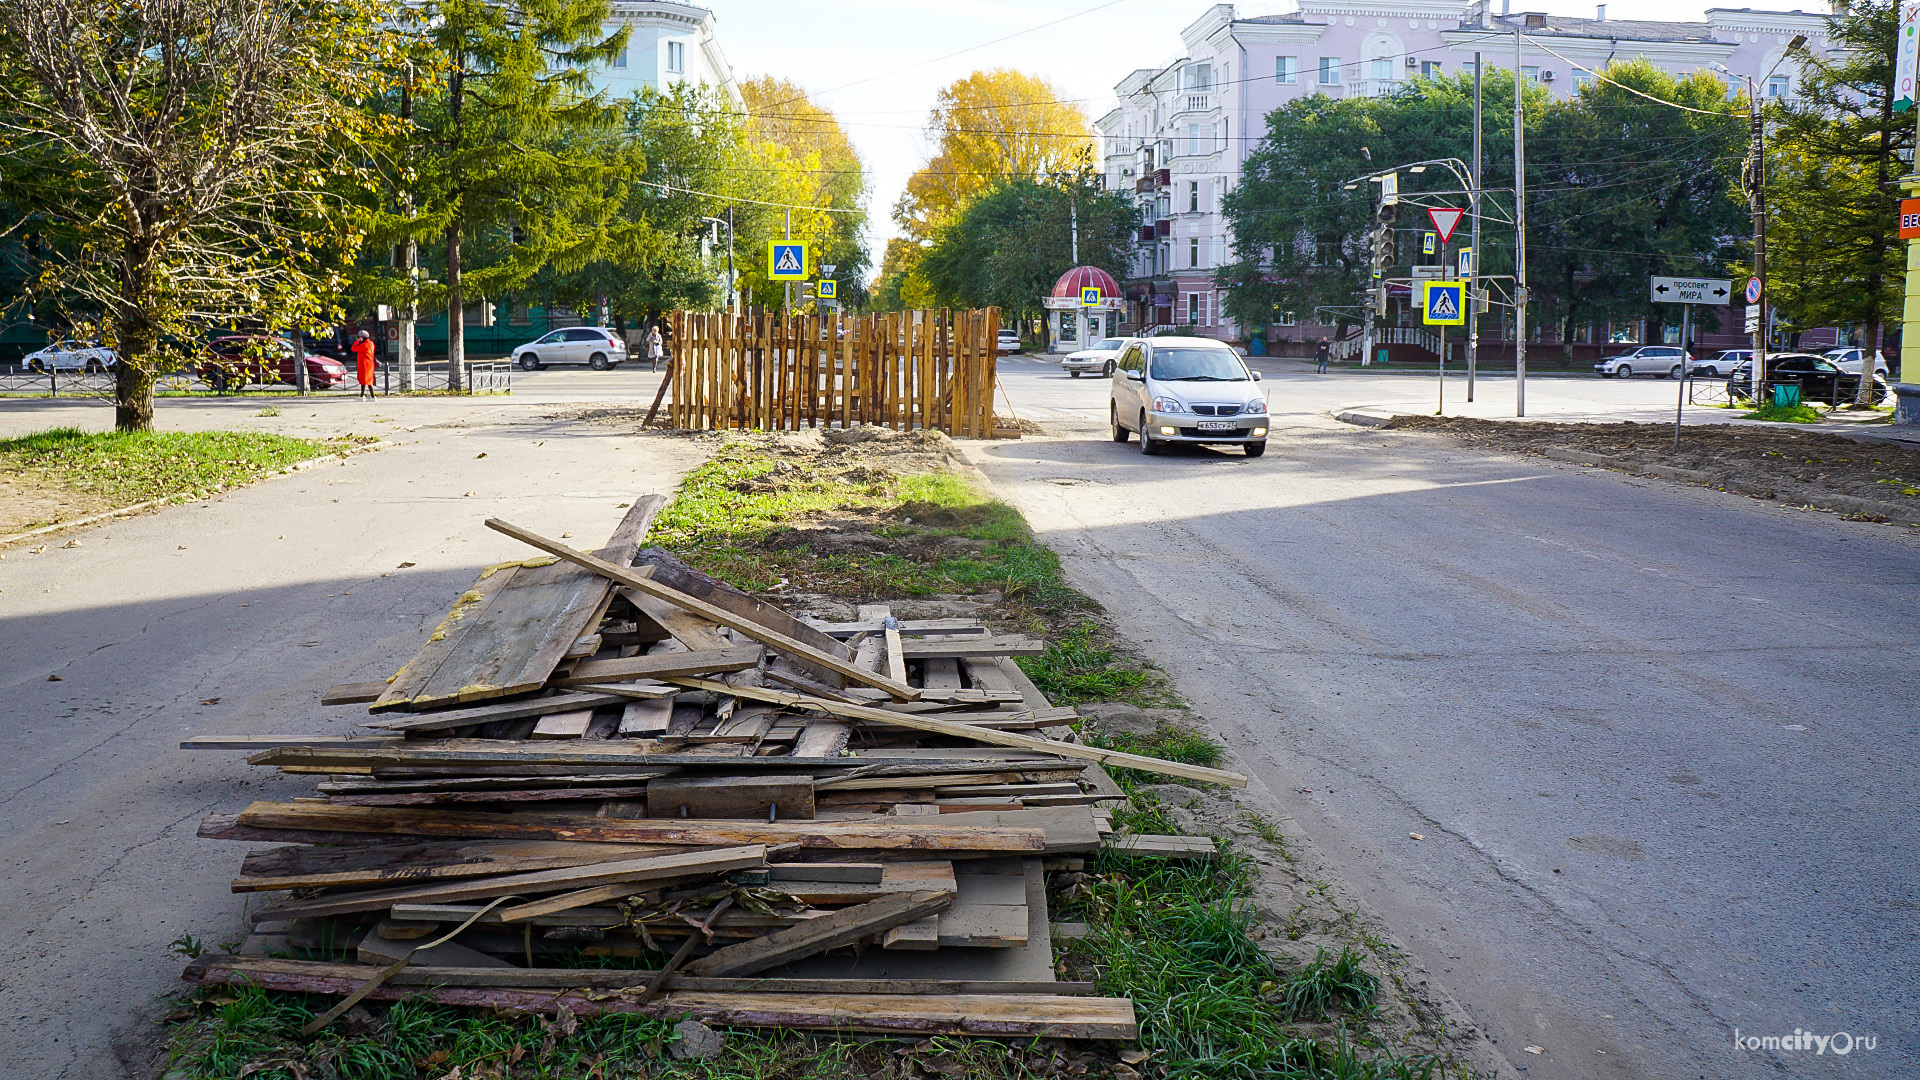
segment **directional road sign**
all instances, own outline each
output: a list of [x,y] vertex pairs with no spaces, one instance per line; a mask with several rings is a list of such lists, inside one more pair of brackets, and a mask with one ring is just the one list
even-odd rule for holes
[[1731,281],[1727,279],[1715,279],[1680,277],[1655,276],[1650,278],[1651,299],[1655,302],[1729,306],[1732,297]]
[[1744,333],[1753,334],[1760,331],[1760,312],[1758,306],[1751,306],[1746,309],[1744,324]]
[[817,283],[817,296],[822,299],[837,299],[837,281],[830,279],[823,279]]
[[1424,324],[1447,326],[1464,324],[1466,320],[1465,283],[1460,281],[1428,281],[1422,283],[1421,302],[1422,320]]
[[1445,278],[1446,267],[1438,265],[1413,265],[1411,269],[1411,277],[1415,280],[1439,280]]
[[1450,238],[1466,213],[1462,208],[1429,208],[1428,213],[1442,243],[1450,242]]
[[777,281],[794,280],[804,280],[808,275],[808,254],[806,243],[773,241],[769,243],[768,269],[768,279]]
[[1898,238],[1903,239],[1920,238],[1920,199],[1903,199],[1900,205],[1898,224]]
[[1102,301],[1102,292],[1098,286],[1085,286],[1080,289],[1080,304],[1084,307],[1098,307]]
[[1758,303],[1762,294],[1762,284],[1759,278],[1753,277],[1746,283],[1744,295],[1746,303],[1750,305]]

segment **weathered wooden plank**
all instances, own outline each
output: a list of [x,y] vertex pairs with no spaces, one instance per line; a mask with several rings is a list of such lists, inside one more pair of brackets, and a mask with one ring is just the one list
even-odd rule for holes
[[549,685],[569,687],[598,683],[624,682],[642,679],[656,679],[674,675],[690,675],[739,671],[753,667],[758,663],[764,651],[759,644],[710,650],[694,650],[652,654],[621,659],[591,660],[576,664],[569,674],[549,680]]
[[[951,636],[957,635],[988,634],[991,629],[971,618],[944,618],[921,620],[899,620],[899,630],[903,637],[922,636],[929,634]],[[808,622],[827,636],[844,639],[862,633],[877,633],[885,628],[878,619],[863,619],[852,622]]]
[[529,737],[536,740],[563,739],[578,739],[585,735],[593,717],[593,709],[578,709],[542,716]]
[[987,637],[971,636],[950,638],[928,636],[904,639],[904,655],[910,659],[922,659],[931,657],[966,658],[1005,656],[1034,656],[1043,654],[1048,646],[1043,640],[1025,636],[1005,636]]
[[1106,844],[1114,852],[1131,855],[1181,859],[1198,858],[1211,858],[1217,854],[1217,849],[1212,839],[1201,837],[1136,834],[1125,836],[1113,836]]
[[838,758],[846,748],[851,734],[851,725],[831,720],[811,720],[806,723],[796,741],[791,752],[792,757]]
[[177,746],[182,750],[259,750],[290,746],[363,747],[395,746],[402,742],[398,738],[387,736],[267,736],[245,735],[214,735],[192,737],[181,741]]
[[941,911],[952,905],[953,894],[939,891],[925,891],[889,896],[849,908],[747,942],[720,949],[687,965],[686,972],[694,976],[743,976],[826,951]]
[[246,855],[240,876],[231,883],[235,893],[453,879],[560,868],[687,851],[686,847],[666,845],[619,845],[546,841],[491,841],[400,843],[384,840],[348,848],[316,846],[286,847]]
[[[675,639],[691,650],[706,651],[728,648],[732,644],[719,633],[719,625],[689,613],[666,602],[634,589],[621,589],[619,593],[644,614],[655,621]],[[636,568],[637,573],[649,568]]]
[[[631,569],[576,550],[497,518],[489,518],[488,527],[575,564],[659,598],[817,666],[827,668],[856,681],[884,690],[902,700],[913,700],[919,695],[916,689],[857,668],[839,656],[767,628],[761,623],[633,573]],[[833,642],[836,649],[845,649],[837,642]]]
[[448,730],[500,721],[542,716],[556,712],[614,704],[624,699],[605,693],[573,692],[536,696],[469,708],[443,710],[410,715],[378,717],[362,722],[362,726],[400,732],[424,732]]
[[695,818],[712,819],[731,818],[768,819],[770,807],[779,820],[810,819],[816,815],[812,777],[769,777],[731,776],[708,778],[670,777],[650,782],[647,788],[648,818]]
[[540,839],[611,843],[673,844],[700,847],[794,844],[827,850],[898,849],[928,851],[1039,852],[1046,846],[1046,832],[1040,828],[977,827],[942,823],[864,822],[765,822],[646,819],[572,818],[548,820],[522,815],[401,808],[336,806],[322,803],[277,803],[256,802],[240,815],[238,824],[251,827],[479,839]]
[[327,797],[331,805],[383,806],[449,806],[500,803],[531,803],[607,799],[631,799],[641,794],[644,789],[636,786],[611,786],[607,787],[503,789],[459,791],[421,791],[335,795]]
[[635,561],[653,567],[652,580],[689,596],[693,596],[782,635],[844,660],[852,655],[837,639],[820,633],[809,624],[792,616],[777,606],[759,601],[750,594],[718,579],[694,569],[664,549],[649,546],[637,554]]
[[946,721],[937,718],[784,693],[760,688],[733,688],[692,678],[674,678],[667,681],[697,689],[714,689],[793,707],[802,707],[852,719],[869,720],[1002,746],[1134,768],[1138,770],[1218,783],[1230,787],[1245,787],[1248,778],[1240,774],[1092,747],[1077,743],[1066,743]]
[[662,734],[666,731],[671,721],[674,705],[674,697],[664,697],[648,701],[631,701],[627,703],[619,724],[618,733],[621,737],[631,737]]
[[368,682],[338,684],[326,690],[321,697],[321,705],[337,705],[370,703],[377,700],[388,688],[388,684],[384,679]]

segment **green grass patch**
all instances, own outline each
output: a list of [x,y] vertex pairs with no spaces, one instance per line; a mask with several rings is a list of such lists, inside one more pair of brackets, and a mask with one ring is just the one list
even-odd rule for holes
[[[1216,767],[1224,759],[1224,748],[1205,734],[1189,729],[1161,724],[1152,733],[1144,735],[1083,731],[1083,739],[1089,746],[1207,767]],[[1215,787],[1208,782],[1168,777],[1110,765],[1106,771],[1131,795],[1139,785],[1174,783],[1203,788]],[[1161,828],[1135,828],[1139,832],[1166,832],[1172,830]],[[1120,823],[1120,815],[1116,813],[1116,824]]]
[[1041,691],[1057,705],[1076,705],[1089,702],[1121,702],[1142,707],[1175,706],[1180,701],[1159,671],[1126,665],[1105,642],[1109,634],[1092,621],[1082,621],[1050,636],[1047,651],[1038,657],[1019,657],[1016,662]]
[[1804,404],[1782,406],[1769,402],[1761,407],[1742,414],[1743,418],[1763,421],[1802,424],[1815,423],[1824,419],[1824,414],[1819,410]]
[[293,463],[349,448],[355,441],[341,439],[320,441],[256,432],[220,431],[209,432],[89,433],[72,428],[58,428],[0,441],[0,469],[36,482],[68,489],[110,508],[170,497],[194,498],[259,480]]

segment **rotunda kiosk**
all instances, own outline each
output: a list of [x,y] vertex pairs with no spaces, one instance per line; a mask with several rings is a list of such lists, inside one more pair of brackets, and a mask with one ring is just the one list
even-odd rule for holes
[[1048,322],[1048,351],[1052,353],[1072,352],[1089,347],[1089,343],[1113,335],[1123,316],[1125,299],[1117,281],[1107,271],[1091,266],[1079,266],[1068,271],[1058,279],[1049,296],[1042,299]]

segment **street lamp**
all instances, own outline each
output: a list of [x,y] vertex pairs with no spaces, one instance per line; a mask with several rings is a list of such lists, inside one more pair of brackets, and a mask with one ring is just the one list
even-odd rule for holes
[[735,306],[734,231],[732,220],[732,208],[728,206],[725,218],[706,216],[702,220],[727,229],[728,241],[727,295],[728,312],[732,312]]
[[[1765,377],[1768,324],[1765,269],[1766,212],[1764,190],[1764,132],[1763,115],[1755,81],[1751,76],[1738,74],[1716,61],[1711,66],[1727,75],[1743,79],[1747,86],[1750,110],[1750,149],[1744,180],[1749,195],[1752,218],[1753,278],[1759,285],[1758,295],[1750,306],[1755,314],[1751,339],[1752,359],[1750,371],[1750,386],[1757,405]],[[1806,35],[1796,35],[1791,39],[1782,55],[1758,82],[1763,86],[1786,58],[1803,48],[1807,41]]]

